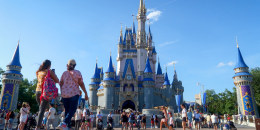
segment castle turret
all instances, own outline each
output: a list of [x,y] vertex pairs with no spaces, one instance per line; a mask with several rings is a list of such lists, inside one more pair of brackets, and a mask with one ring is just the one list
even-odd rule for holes
[[112,109],[113,106],[112,105],[114,102],[114,94],[115,78],[115,73],[114,68],[112,63],[112,59],[110,55],[110,58],[108,68],[106,72],[105,73],[105,77],[103,81],[104,93],[104,103],[105,101],[104,105],[105,109]]
[[234,69],[235,73],[235,74],[233,77],[234,83],[236,87],[237,93],[238,111],[238,113],[240,113],[244,115],[258,115],[258,113],[255,101],[253,90],[251,86],[252,79],[252,75],[249,72],[249,68],[244,61],[239,46],[237,45],[238,52],[238,56],[237,63]]
[[2,82],[3,86],[2,86],[0,102],[1,108],[3,110],[15,110],[17,107],[18,96],[19,90],[19,85],[22,80],[23,76],[21,73],[21,71],[22,67],[20,63],[19,48],[19,40],[18,43],[16,50],[10,63],[7,65],[6,70],[3,74],[2,77]]
[[138,76],[140,76],[142,75],[145,68],[145,61],[147,52],[146,47],[147,49],[146,36],[145,28],[146,16],[146,11],[145,4],[144,6],[143,0],[140,0],[140,4],[137,17],[138,23],[137,41],[136,43],[137,51],[137,70]]
[[166,70],[164,81],[163,87],[166,88],[170,88],[170,83],[168,77],[167,71]]
[[146,65],[144,71],[144,77],[143,81],[144,93],[144,99],[145,107],[143,108],[149,109],[154,107],[152,101],[153,103],[153,91],[155,83],[153,78],[153,74],[150,64],[149,58],[147,58],[146,63]]
[[97,94],[97,90],[99,87],[101,80],[100,76],[102,75],[99,73],[99,71],[98,66],[96,62],[95,71],[94,69],[94,74],[91,79],[91,83],[89,85],[89,94],[90,100],[89,98],[90,108],[91,106],[93,110],[94,106],[97,106],[98,104],[98,99],[97,101],[98,97]]

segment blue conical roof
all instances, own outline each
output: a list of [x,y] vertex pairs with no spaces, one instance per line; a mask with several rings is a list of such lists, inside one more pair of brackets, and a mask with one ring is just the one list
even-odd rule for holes
[[149,26],[149,31],[148,35],[149,33],[148,38],[149,36],[152,40],[152,35],[150,27],[150,24]]
[[166,71],[164,83],[163,85],[170,85],[170,82],[169,81],[167,72]]
[[110,55],[109,65],[107,71],[108,72],[114,72],[113,64],[112,63],[112,59]]
[[152,71],[149,60],[149,57],[147,57],[146,65],[145,68],[144,72],[147,73],[152,73]]
[[133,23],[133,34],[136,34],[135,27],[134,21]]
[[123,44],[123,40],[121,35],[120,37],[119,42],[119,44]]
[[238,58],[237,63],[235,67],[235,68],[248,67],[244,61],[244,59],[243,58],[240,50],[238,46]]
[[157,73],[157,75],[161,75],[162,74],[162,70],[160,64],[160,62],[158,62]]
[[99,72],[97,62],[96,64],[94,74],[92,77],[93,78],[99,79],[100,77],[100,73]]
[[22,67],[20,63],[19,50],[19,41],[15,52],[13,56],[12,61],[7,65],[10,65]]

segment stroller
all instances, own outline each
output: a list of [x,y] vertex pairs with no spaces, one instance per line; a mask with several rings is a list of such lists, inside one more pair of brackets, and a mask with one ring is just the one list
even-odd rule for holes
[[100,119],[99,118],[97,125],[97,130],[103,130],[104,129],[103,126],[103,121]]

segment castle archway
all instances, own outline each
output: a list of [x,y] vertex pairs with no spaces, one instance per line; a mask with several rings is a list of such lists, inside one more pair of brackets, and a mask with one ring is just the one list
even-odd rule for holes
[[135,110],[135,106],[134,102],[130,100],[126,100],[123,104],[122,106],[122,110],[130,108],[130,109]]

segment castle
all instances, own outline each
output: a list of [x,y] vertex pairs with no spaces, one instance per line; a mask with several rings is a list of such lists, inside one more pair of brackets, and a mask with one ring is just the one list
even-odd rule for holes
[[234,83],[236,87],[237,97],[238,108],[238,112],[239,114],[248,115],[255,115],[259,117],[259,115],[256,104],[253,91],[251,84],[253,76],[249,73],[249,68],[244,61],[239,47],[237,43],[238,55],[237,63],[234,69],[235,73],[235,74],[233,77]]
[[[119,42],[118,45],[117,68],[113,66],[111,55],[109,61],[108,68],[104,73],[102,67],[98,67],[97,62],[94,72],[94,74],[89,85],[89,95],[90,99],[89,101],[91,109],[95,109],[99,108],[119,110],[131,108],[133,110],[141,111],[143,109],[151,109],[157,106],[168,106],[175,110],[177,109],[175,95],[178,94],[182,97],[181,102],[183,102],[183,97],[184,87],[182,86],[182,82],[178,80],[176,72],[175,70],[174,77],[172,84],[170,83],[167,72],[163,75],[159,60],[157,61],[157,53],[154,45],[153,44],[153,38],[149,24],[148,35],[146,32],[146,10],[145,3],[141,0],[137,16],[138,26],[137,32],[135,29],[135,25],[133,21],[132,28],[126,28],[124,36],[123,36],[121,27]],[[156,69],[156,63],[157,65],[157,72]]]
[[22,67],[20,63],[19,50],[19,41],[15,52],[11,61],[7,66],[6,71],[3,73],[2,78],[2,87],[0,101],[0,108],[3,110],[15,110],[17,107],[18,95],[19,89],[19,85],[23,78],[23,76],[21,73],[21,71]]

